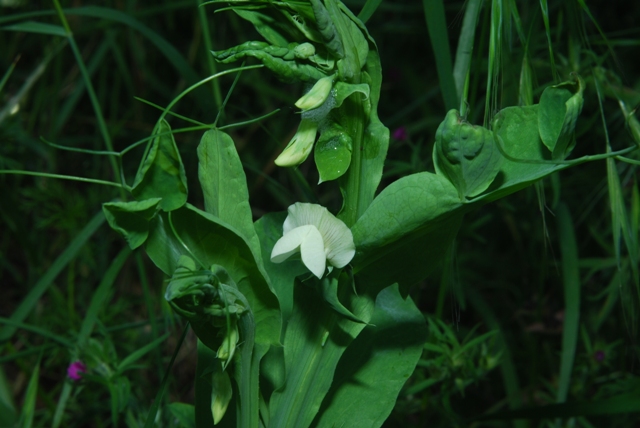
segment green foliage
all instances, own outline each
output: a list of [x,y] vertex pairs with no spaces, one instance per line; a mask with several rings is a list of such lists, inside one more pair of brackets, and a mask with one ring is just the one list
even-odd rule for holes
[[[51,10],[27,11],[24,5],[2,6],[0,40],[3,44],[0,121],[0,178],[3,188],[0,274],[8,292],[1,306],[0,424],[27,426],[356,426],[462,426],[489,423],[493,426],[631,426],[637,413],[636,337],[640,290],[638,231],[640,207],[637,179],[639,128],[634,108],[640,101],[633,63],[633,35],[608,32],[614,16],[616,31],[638,13],[580,3],[467,1],[466,12],[439,2],[393,4],[370,0],[361,5],[336,0],[211,2],[198,8],[190,2],[160,2],[149,8],[114,5],[66,8],[55,0]],[[324,235],[352,233],[356,256],[343,263],[331,263],[331,250],[321,234],[311,274],[297,240],[281,264],[271,260],[288,229],[285,208],[296,202],[335,212],[342,228],[327,227]],[[65,368],[82,360],[86,366],[79,379],[65,378]],[[231,69],[226,65],[238,60],[262,63]],[[81,182],[111,186],[100,193]],[[217,2],[234,13],[213,14]],[[183,337],[172,337],[177,323]],[[115,234],[101,227],[105,219]]]

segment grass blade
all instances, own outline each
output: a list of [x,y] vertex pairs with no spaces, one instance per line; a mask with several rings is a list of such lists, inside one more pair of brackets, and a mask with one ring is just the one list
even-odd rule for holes
[[[19,323],[23,321],[35,306],[37,302],[62,270],[76,255],[78,251],[82,248],[87,241],[103,223],[105,218],[101,210],[92,219],[76,237],[59,257],[58,257],[25,298],[11,316],[10,321]],[[0,333],[0,344],[9,341],[18,328],[14,326],[5,326]]]
[[423,7],[430,39],[434,53],[441,90],[446,110],[454,109],[458,107],[459,99],[454,81],[451,54],[444,10],[444,6],[442,0],[423,0]]
[[130,247],[125,247],[115,258],[105,273],[102,280],[94,293],[87,311],[79,333],[77,337],[78,347],[81,349],[88,339],[98,318],[98,314],[101,309],[107,305],[107,300],[110,294],[112,286],[118,274],[131,252]]
[[565,308],[563,325],[561,362],[557,395],[556,400],[559,404],[566,401],[571,381],[571,376],[577,347],[579,328],[580,304],[580,282],[578,264],[578,253],[573,223],[568,208],[562,202],[558,208],[557,216],[558,220],[558,231],[560,246],[562,274],[564,287]]
[[375,12],[382,2],[382,0],[367,0],[364,5],[357,17],[364,23],[368,21]]
[[462,95],[465,81],[470,65],[473,51],[474,39],[480,8],[482,4],[482,0],[468,0],[456,53],[455,63],[453,73],[456,91],[458,95]]
[[25,428],[31,428],[34,417],[38,386],[40,366],[40,357],[32,374],[25,395],[19,426]]

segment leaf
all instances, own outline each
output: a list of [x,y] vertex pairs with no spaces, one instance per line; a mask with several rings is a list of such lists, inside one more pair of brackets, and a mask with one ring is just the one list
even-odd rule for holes
[[[264,267],[272,283],[276,295],[280,303],[280,307],[282,314],[282,321],[286,324],[293,309],[293,290],[295,278],[300,275],[307,273],[309,271],[300,260],[290,259],[280,263],[273,263],[269,260],[265,260]],[[279,213],[269,213],[260,218],[254,225],[260,241],[262,254],[270,255],[276,242],[283,236],[283,226],[287,213],[284,211]]]
[[151,144],[137,173],[132,189],[132,194],[139,200],[161,198],[160,208],[165,211],[171,211],[179,208],[185,204],[187,199],[187,182],[184,168],[169,125],[166,121],[162,120],[154,130],[156,135]]
[[345,273],[341,273],[339,277],[332,276],[328,276],[320,280],[319,289],[325,302],[339,314],[344,317],[356,323],[366,323],[366,322],[354,314],[341,303],[338,297],[338,292],[339,288],[349,288],[353,289],[353,279]]
[[2,27],[2,30],[9,31],[17,31],[24,32],[37,33],[49,35],[54,36],[67,37],[67,34],[65,30],[62,26],[44,23],[33,21],[20,22],[20,23]]
[[370,89],[368,83],[352,84],[339,81],[334,85],[335,103],[335,109],[341,106],[345,99],[354,93],[359,92],[363,94],[365,100],[369,97],[370,93]]
[[315,82],[326,76],[323,72],[319,70],[313,65],[293,59],[290,60],[275,56],[268,52],[271,46],[263,42],[247,42],[237,46],[226,50],[218,51],[211,51],[215,59],[223,63],[230,63],[248,57],[252,57],[258,59],[269,69],[277,75],[280,80],[289,83],[300,81],[305,82]]
[[495,144],[493,133],[484,127],[471,125],[461,118],[457,110],[450,110],[436,132],[436,141],[433,151],[433,161],[437,173],[445,176],[454,184],[461,199],[477,196],[486,190],[496,177],[499,171],[503,158]]
[[240,159],[232,139],[229,135],[215,128],[206,132],[203,136],[197,150],[199,162],[198,175],[204,195],[205,210],[237,229],[249,244],[257,260],[261,260],[260,244],[254,228],[253,223],[246,178]]
[[280,22],[277,22],[268,9],[256,10],[245,10],[238,8],[234,8],[234,12],[242,18],[250,22],[263,38],[273,45],[278,46],[286,47],[290,41],[295,40],[292,35],[293,28]]
[[463,206],[453,185],[444,177],[427,172],[423,172],[402,178],[391,184],[378,195],[369,208],[352,228],[356,250],[356,254],[352,263],[354,273],[358,284],[383,288],[397,282],[403,288],[423,279],[438,266],[445,256],[445,250],[455,237],[460,224],[463,212]]
[[428,336],[424,318],[410,297],[403,299],[396,284],[382,290],[376,298],[374,311],[369,324],[351,344],[340,360],[336,370],[331,388],[322,404],[318,419],[314,422],[313,427],[330,427],[337,426],[371,428],[380,427],[391,412],[401,389],[413,371],[422,353],[422,346]]
[[169,404],[167,408],[172,417],[176,419],[181,427],[188,428],[196,428],[195,421],[195,410],[194,405],[186,403],[175,402]]
[[319,174],[319,184],[323,182],[334,180],[343,175],[347,170],[351,162],[352,139],[346,132],[343,127],[334,122],[329,128],[325,129],[316,143],[314,150],[314,158]]
[[[287,326],[284,341],[284,350],[286,374],[286,380],[283,387],[273,393],[269,404],[270,414],[269,427],[308,427],[319,410],[322,400],[330,387],[335,369],[346,348],[366,324],[355,323],[339,315],[327,305],[317,303],[323,299],[314,288],[297,283],[295,290],[295,302],[293,314]],[[348,286],[341,290],[340,298],[356,317],[368,322],[373,311],[374,299],[367,294],[356,297]]]
[[168,276],[172,275],[178,266],[178,259],[182,254],[195,258],[204,268],[216,264],[225,268],[249,303],[256,323],[256,343],[278,344],[281,324],[277,300],[262,268],[256,261],[248,243],[236,229],[210,214],[187,204],[181,208],[171,213],[171,220],[180,240],[175,237],[169,222],[169,213],[160,213],[151,222],[149,237],[144,247],[152,261]]
[[546,88],[542,94],[539,105],[538,124],[541,140],[552,153],[552,159],[563,159],[569,154],[573,145],[576,120],[582,110],[584,85],[583,80],[578,77],[576,81],[566,82]]
[[538,130],[538,105],[521,107],[508,107],[500,111],[495,117],[492,123],[492,128],[496,142],[506,156],[502,163],[499,173],[486,194],[479,197],[485,201],[493,201],[526,187],[537,180],[567,166],[550,162],[549,153],[541,141]]
[[149,221],[156,215],[161,198],[154,198],[142,201],[122,202],[112,202],[103,204],[103,212],[110,226],[124,237],[131,249],[135,249],[142,245],[146,240],[149,232]]
[[323,4],[321,0],[310,0],[314,15],[315,15],[316,25],[322,37],[324,44],[330,53],[335,57],[340,59],[345,57],[345,51],[340,32],[338,31],[330,13]]

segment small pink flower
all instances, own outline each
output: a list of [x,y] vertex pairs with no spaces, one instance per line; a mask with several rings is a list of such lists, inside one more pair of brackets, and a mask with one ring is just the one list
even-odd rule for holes
[[71,363],[68,368],[67,370],[67,374],[69,378],[75,381],[77,381],[81,379],[81,373],[82,373],[86,372],[86,368],[85,364],[80,361],[76,361],[72,363]]
[[399,141],[404,141],[408,138],[408,134],[406,128],[403,125],[392,132],[392,138]]

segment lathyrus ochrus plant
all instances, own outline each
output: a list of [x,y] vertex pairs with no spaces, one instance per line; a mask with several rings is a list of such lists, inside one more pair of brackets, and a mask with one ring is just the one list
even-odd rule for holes
[[376,115],[382,81],[377,46],[360,20],[338,0],[226,2],[236,13],[253,24],[266,41],[251,41],[213,54],[217,60],[226,63],[252,57],[286,82],[307,82],[309,89],[295,104],[302,111],[299,130],[275,162],[282,167],[296,167],[313,152],[321,181],[338,180],[345,201],[337,217],[318,205],[297,203],[285,213],[269,213],[253,223],[244,171],[231,137],[214,126],[203,135],[198,150],[198,176],[204,196],[204,211],[188,203],[184,167],[167,122],[159,121],[130,192],[136,201],[104,204],[104,212],[111,226],[124,235],[132,249],[143,246],[152,261],[170,278],[165,296],[177,312],[188,318],[199,339],[195,413],[197,426],[283,427],[379,427],[389,415],[400,391],[419,361],[428,332],[424,317],[407,294],[410,286],[432,274],[447,252],[467,211],[516,191],[560,169],[595,157],[564,161],[574,144],[574,126],[581,109],[584,84],[578,76],[568,82],[545,89],[538,105],[507,107],[496,114],[490,128],[470,125],[455,109],[447,113],[437,132],[433,155],[436,173],[423,172],[400,178],[376,195],[388,146],[389,132]]

